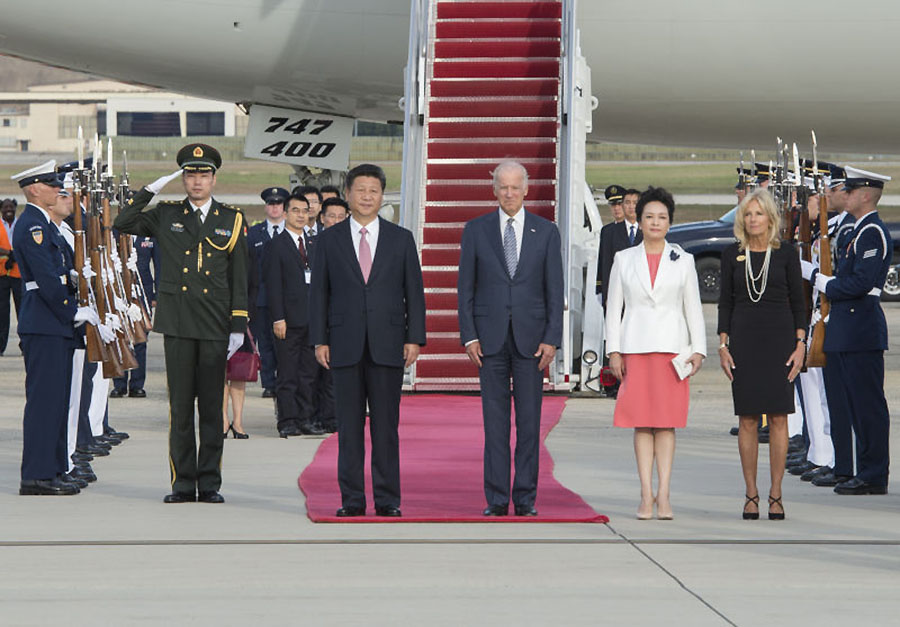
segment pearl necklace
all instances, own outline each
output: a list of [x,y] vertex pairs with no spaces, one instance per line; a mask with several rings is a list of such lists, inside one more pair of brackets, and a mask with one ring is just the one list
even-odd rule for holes
[[751,261],[751,252],[748,247],[746,252],[745,271],[746,284],[749,298],[754,303],[758,303],[761,299],[766,289],[772,249],[770,244],[766,250],[764,261],[758,275],[754,276]]

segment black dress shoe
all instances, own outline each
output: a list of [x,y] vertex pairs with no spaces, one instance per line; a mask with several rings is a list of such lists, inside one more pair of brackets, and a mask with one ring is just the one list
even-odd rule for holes
[[74,485],[81,489],[88,487],[88,482],[75,476],[71,474],[64,474],[59,476],[59,480],[62,482]]
[[380,507],[376,506],[375,510],[376,516],[387,517],[401,517],[402,515],[401,511],[398,507],[394,506],[390,506]]
[[770,439],[769,427],[767,426],[759,429],[758,432],[758,443],[768,444]]
[[224,497],[220,493],[216,491],[200,491],[198,495],[198,501],[206,503],[224,503],[225,501]]
[[738,436],[739,434],[739,427],[732,427],[729,432],[731,436]]
[[76,452],[72,454],[71,458],[75,464],[82,463],[87,463],[93,460],[93,456],[89,454],[80,452],[79,453],[76,448]]
[[262,398],[275,398],[275,392],[273,389],[269,388],[264,388],[263,392],[262,393]]
[[797,453],[799,454],[790,455],[786,457],[785,464],[787,466],[793,466],[805,463],[808,461],[807,457],[807,453]]
[[114,388],[109,394],[109,398],[122,398],[127,395],[127,391],[124,389]]
[[89,467],[85,468],[85,467],[76,465],[75,467],[69,474],[74,477],[82,480],[88,483],[91,483],[97,481],[97,477],[95,473]]
[[483,512],[483,516],[506,516],[508,513],[508,505],[491,505],[486,508]]
[[297,425],[293,424],[288,424],[278,429],[280,437],[285,438],[303,435],[302,431]]
[[299,425],[300,435],[309,436],[320,436],[325,435],[326,431],[316,423],[312,422],[305,422]]
[[74,495],[79,493],[80,489],[74,484],[62,482],[55,478],[50,480],[21,480],[19,495]]
[[104,434],[108,436],[117,438],[121,440],[129,439],[129,434],[125,432],[116,430],[110,427],[105,430]]
[[515,516],[523,516],[530,517],[537,516],[538,512],[533,506],[523,505],[515,505]]
[[100,446],[97,444],[91,444],[83,447],[76,448],[76,452],[82,453],[96,457],[109,456],[109,448]]
[[166,495],[163,500],[164,503],[179,503],[196,502],[196,497],[193,493],[174,492],[173,493]]
[[811,479],[812,485],[820,487],[833,487],[842,482],[851,479],[851,477],[835,475],[833,471],[829,472],[824,472]]
[[792,475],[802,475],[807,472],[817,469],[818,467],[817,465],[808,461],[803,464],[796,465],[788,469],[788,472]]
[[839,483],[834,489],[835,493],[843,495],[887,495],[887,485],[881,486],[870,484],[857,477],[854,477],[846,481]]
[[323,429],[327,433],[337,433],[337,421],[334,417],[322,420],[320,423]]
[[95,442],[100,442],[102,446],[102,444],[106,444],[112,447],[117,446],[122,443],[122,440],[108,436],[104,435],[95,436]]
[[336,511],[336,517],[357,517],[365,515],[365,507],[342,507]]
[[825,466],[821,466],[810,470],[806,472],[801,475],[801,481],[808,482],[812,481],[816,477],[823,474],[832,472],[832,468]]
[[147,395],[144,389],[139,388],[137,389],[133,389],[129,391],[128,396],[131,398],[145,398]]

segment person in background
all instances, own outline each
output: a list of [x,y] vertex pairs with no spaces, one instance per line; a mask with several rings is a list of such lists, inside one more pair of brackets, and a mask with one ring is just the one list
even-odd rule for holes
[[[636,205],[636,216],[643,234],[642,243],[617,252],[610,276],[609,294],[606,311],[606,346],[612,372],[622,383],[617,398],[614,416],[614,426],[634,429],[634,446],[641,486],[641,502],[636,517],[641,520],[651,519],[655,502],[659,520],[671,520],[673,516],[670,500],[670,481],[675,449],[675,429],[686,427],[690,395],[689,378],[699,370],[706,355],[706,336],[694,259],[679,246],[670,244],[664,240],[674,218],[675,205],[673,197],[664,189],[651,187],[641,195]],[[654,498],[652,476],[654,460],[657,468],[658,490]]]
[[18,315],[21,298],[21,275],[12,250],[12,244],[14,231],[17,220],[16,215],[17,201],[11,197],[0,201],[0,218],[3,228],[0,232],[0,357],[4,354],[8,343],[10,320],[10,297],[12,297],[16,313]]
[[274,398],[276,381],[277,361],[271,329],[271,322],[267,307],[266,288],[262,271],[268,243],[284,230],[284,204],[290,194],[286,189],[279,187],[271,187],[263,190],[260,195],[265,203],[266,219],[248,228],[247,239],[250,272],[248,278],[248,285],[250,309],[250,327],[258,346],[261,361],[260,378],[263,398]]
[[721,289],[718,320],[720,366],[731,382],[735,414],[739,416],[739,449],[743,474],[746,486],[743,519],[759,519],[759,496],[757,487],[758,415],[767,414],[770,428],[770,466],[769,519],[780,520],[785,517],[781,491],[788,445],[787,415],[794,411],[794,381],[803,365],[806,351],[806,314],[799,257],[795,249],[779,241],[779,216],[774,200],[768,190],[758,189],[744,198],[735,215],[734,234],[738,241],[724,250],[721,262]]
[[324,202],[331,198],[336,198],[341,199],[341,194],[339,188],[335,186],[331,185],[326,185],[321,187],[319,191],[321,195],[323,204],[322,209],[324,212]]
[[349,214],[349,208],[346,201],[338,197],[326,198],[323,202],[321,215],[323,228],[328,228],[346,219]]

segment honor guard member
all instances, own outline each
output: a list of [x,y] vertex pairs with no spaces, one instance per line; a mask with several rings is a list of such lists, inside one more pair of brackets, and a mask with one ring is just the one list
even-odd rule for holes
[[268,309],[266,289],[263,270],[268,243],[285,229],[285,204],[290,194],[287,189],[279,187],[270,187],[262,191],[260,195],[265,203],[266,219],[248,228],[247,243],[250,259],[250,273],[248,279],[250,303],[250,326],[256,340],[261,362],[260,375],[264,398],[275,398],[277,358],[272,327],[272,321]]
[[771,179],[772,174],[768,165],[761,163],[754,163],[754,182],[757,187],[767,189]]
[[78,493],[80,489],[65,476],[68,469],[67,450],[67,418],[75,322],[93,319],[87,308],[78,308],[71,286],[64,241],[50,218],[48,209],[56,203],[61,184],[55,170],[56,161],[49,161],[37,167],[13,176],[23,190],[27,204],[16,226],[13,241],[24,285],[18,331],[23,350],[26,373],[26,398],[23,423],[23,448],[20,495],[69,495]]
[[833,364],[835,377],[829,379],[829,385],[840,386],[829,394],[829,402],[840,396],[857,437],[857,467],[855,476],[837,484],[833,491],[839,494],[887,494],[889,456],[889,414],[884,392],[884,351],[888,349],[887,327],[880,301],[881,289],[885,282],[893,254],[893,242],[877,211],[883,188],[890,177],[847,166],[844,187],[847,191],[846,208],[856,219],[844,257],[837,267],[833,278],[819,273],[816,269],[804,266],[816,287],[827,295],[830,302],[830,311],[824,346],[828,363]]
[[[854,436],[851,415],[844,393],[836,360],[826,360],[823,370],[824,383],[828,405],[829,430],[834,452],[834,464],[815,473],[811,480],[813,485],[823,487],[835,487],[839,482],[854,476]],[[832,262],[832,272],[844,260],[855,221],[855,217],[846,211],[847,192],[844,188],[846,173],[843,167],[836,165],[830,165],[830,181],[826,188],[826,195],[829,213],[837,212],[835,216],[829,219],[829,236],[831,240]]]
[[613,221],[603,226],[600,231],[600,240],[598,254],[598,261],[596,283],[596,294],[601,295],[601,303],[605,306],[605,299],[603,296],[611,267],[604,268],[604,242],[609,243],[610,237],[605,237],[613,226],[624,219],[624,212],[622,207],[626,190],[625,188],[618,185],[610,185],[604,190],[604,194],[610,207],[613,217]]
[[[221,159],[217,150],[209,145],[193,143],[182,148],[176,156],[180,171],[159,179],[136,193],[122,208],[114,226],[124,233],[155,237],[160,250],[161,263],[154,330],[163,334],[170,407],[169,456],[173,492],[165,497],[165,503],[201,502],[220,503],[225,501],[220,494],[223,441],[222,422],[222,396],[225,383],[226,360],[242,345],[247,323],[247,280],[248,262],[244,218],[240,210],[218,202],[212,196]],[[188,197],[178,202],[161,202],[149,210],[142,211],[165,184],[180,175]],[[195,444],[194,412],[195,399],[199,410],[199,452]]]

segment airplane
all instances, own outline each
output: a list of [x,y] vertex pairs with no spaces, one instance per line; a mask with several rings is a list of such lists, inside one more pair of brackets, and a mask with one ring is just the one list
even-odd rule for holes
[[[611,2],[581,0],[575,7],[582,49],[593,76],[594,94],[598,100],[589,141],[756,148],[772,146],[775,137],[806,137],[813,127],[830,151],[896,153],[900,133],[895,123],[900,87],[891,79],[900,47],[891,29],[900,15],[900,4],[882,0],[867,4],[864,15],[806,0],[791,3],[763,0],[751,4],[722,0]],[[419,0],[213,0],[186,3],[175,0],[110,2],[90,0],[64,6],[51,0],[0,0],[0,53],[162,89],[250,105],[263,104],[374,121],[400,121],[412,8]]]

